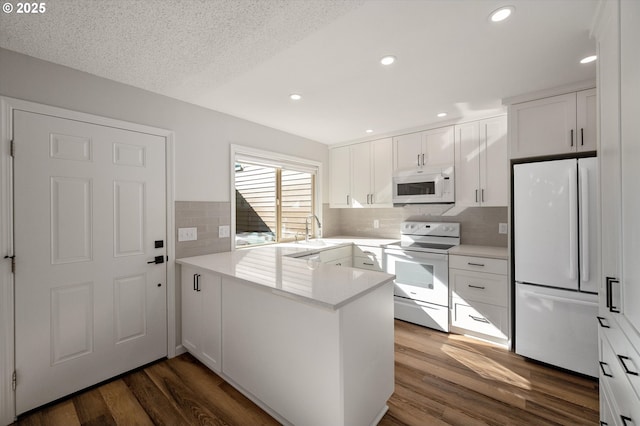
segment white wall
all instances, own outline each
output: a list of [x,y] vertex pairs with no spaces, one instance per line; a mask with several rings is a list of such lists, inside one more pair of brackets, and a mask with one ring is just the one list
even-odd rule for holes
[[[175,131],[175,151],[176,201],[230,201],[229,178],[229,145],[233,143],[315,160],[323,163],[323,170],[328,171],[328,150],[326,145],[234,117],[112,81],[0,48],[0,95],[21,99]],[[326,172],[321,186],[326,194],[328,188]]]
[[[325,145],[254,123],[85,73],[0,48],[0,95],[174,131],[176,201],[207,201],[230,202],[230,144],[238,144],[322,162],[324,171],[328,170],[328,149]],[[0,328],[0,425],[13,421],[13,399],[10,378],[13,367],[12,348],[5,348],[5,342],[13,342],[13,329]],[[1,325],[10,324],[13,315],[12,304],[3,302],[13,299],[9,263],[6,259],[0,266],[0,313]],[[5,213],[7,209],[0,199],[1,257],[8,253],[6,231],[9,225]],[[179,304],[180,285],[176,289],[176,332],[180,331]],[[322,186],[325,194],[328,190],[327,176],[325,172]],[[0,174],[5,175],[5,163],[0,163]],[[180,341],[179,333],[175,343]]]

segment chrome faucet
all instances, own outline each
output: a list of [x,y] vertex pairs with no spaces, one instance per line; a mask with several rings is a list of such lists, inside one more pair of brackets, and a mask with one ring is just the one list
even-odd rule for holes
[[311,215],[310,215],[305,218],[305,242],[309,242],[309,226],[310,224],[309,219],[314,217],[316,221],[319,229],[321,228],[321,224],[318,218],[315,214]]

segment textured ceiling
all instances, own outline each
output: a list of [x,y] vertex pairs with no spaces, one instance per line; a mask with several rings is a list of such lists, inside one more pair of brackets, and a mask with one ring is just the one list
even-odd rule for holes
[[[490,0],[166,0],[48,0],[46,13],[39,15],[0,14],[0,46],[13,50],[243,118],[326,143],[334,143],[363,139],[365,128],[375,129],[371,137],[436,122],[435,113],[447,110],[450,119],[500,109],[500,98],[595,78],[595,65],[578,65],[578,59],[595,52],[595,43],[588,36],[597,0],[514,0],[506,2],[517,7],[513,18],[498,25],[487,22],[489,13],[505,2]],[[379,58],[387,53],[397,55],[398,62],[387,69],[378,65]],[[287,99],[294,92],[304,95],[299,103]]]

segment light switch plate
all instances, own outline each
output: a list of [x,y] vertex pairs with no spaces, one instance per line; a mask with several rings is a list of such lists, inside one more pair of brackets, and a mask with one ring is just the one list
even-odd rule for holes
[[379,221],[378,219],[374,219],[373,222],[373,228],[375,229],[379,228]]
[[222,225],[220,226],[219,227],[219,238],[226,238],[230,237],[230,226],[228,225]]
[[507,234],[508,232],[508,227],[507,223],[499,223],[499,234]]
[[190,228],[178,228],[178,240],[179,242],[188,241],[192,241],[197,240],[197,229],[196,227],[192,227]]

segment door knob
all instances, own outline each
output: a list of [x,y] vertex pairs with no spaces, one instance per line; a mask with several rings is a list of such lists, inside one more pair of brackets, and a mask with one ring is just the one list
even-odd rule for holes
[[162,255],[160,256],[155,256],[154,260],[147,262],[149,264],[159,264],[164,263],[164,256]]

